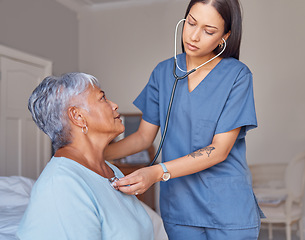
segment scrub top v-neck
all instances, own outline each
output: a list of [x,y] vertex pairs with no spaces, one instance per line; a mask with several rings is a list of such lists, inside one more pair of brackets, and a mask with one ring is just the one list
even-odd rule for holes
[[[222,59],[214,66],[214,68],[212,68],[202,80],[190,91],[190,83],[189,76],[184,79],[187,81],[188,86],[188,90],[189,94],[190,94],[205,81],[205,79],[209,78],[209,75],[213,73],[213,72],[216,67],[216,70],[219,63],[220,63]],[[186,65],[186,61],[182,61],[183,63],[182,68],[181,68],[184,72],[185,75],[187,67]]]
[[[164,221],[177,224],[227,229],[238,229],[255,227],[259,225],[260,212],[253,193],[251,183],[251,176],[246,161],[246,152],[245,137],[247,131],[257,126],[253,92],[252,74],[246,65],[233,58],[223,58],[196,87],[193,91],[189,92],[187,78],[178,81],[174,98],[167,132],[162,151],[162,161],[166,162],[189,154],[197,150],[210,145],[214,136],[241,127],[240,133],[233,147],[226,160],[210,168],[188,176],[172,179],[167,182],[161,182],[160,199],[161,214]],[[158,126],[164,131],[164,125],[172,87],[175,79],[172,73],[174,61],[172,58],[159,63],[153,71],[147,84],[134,103],[143,113],[143,120]],[[180,67],[186,70],[186,56],[184,52],[176,57]],[[177,76],[185,74],[178,69]]]

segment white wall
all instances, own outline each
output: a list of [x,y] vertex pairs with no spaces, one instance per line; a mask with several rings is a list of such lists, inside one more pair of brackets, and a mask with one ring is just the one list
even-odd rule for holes
[[[303,60],[305,36],[304,26],[305,16],[302,12],[305,8],[305,2],[300,0],[285,1],[281,0],[242,0],[244,15],[244,32],[241,53],[241,60],[249,66],[254,75],[255,96],[259,127],[248,134],[248,163],[275,162],[287,162],[300,151],[305,149],[305,94],[303,94],[305,87]],[[177,21],[183,17],[188,1],[172,1],[167,0],[153,4],[142,4],[101,9],[91,12],[80,14],[79,42],[80,46],[80,67],[81,71],[89,72],[98,77],[109,98],[120,105],[120,112],[134,112],[138,111],[131,103],[142,89],[148,80],[150,73],[158,62],[173,56],[174,27]]]
[[132,102],[146,84],[153,69],[160,60],[168,58],[173,55],[173,48],[174,26],[177,20],[184,15],[184,11],[185,3],[181,1],[174,1],[176,10],[172,12],[173,1],[161,1],[154,4],[148,3],[142,3],[126,5],[119,7],[101,9],[98,11],[84,13],[80,15],[80,29],[79,33],[80,49],[80,70],[92,73],[100,79],[108,97],[119,105],[121,112],[133,112],[137,111]]
[[76,13],[60,4],[54,0],[0,0],[0,44],[34,55],[47,59],[53,62],[53,74],[58,75],[64,72],[78,71],[78,21]]
[[305,16],[303,11],[305,8],[305,2],[300,0],[294,0],[288,1],[280,0],[270,0],[266,1],[260,0],[243,0],[244,14],[244,36],[242,48],[242,60],[250,66],[254,75],[254,86],[259,128],[248,135],[248,150],[249,162],[287,162],[293,157],[301,151],[305,151],[305,78],[304,74],[305,34]]

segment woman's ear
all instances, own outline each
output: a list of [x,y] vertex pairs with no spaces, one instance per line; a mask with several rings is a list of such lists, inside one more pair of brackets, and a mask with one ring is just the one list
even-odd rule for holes
[[80,108],[78,108],[74,106],[73,107],[69,107],[67,111],[68,112],[68,116],[71,122],[75,125],[79,127],[84,127],[85,124],[86,126],[86,122],[85,118],[82,113]]
[[223,36],[223,37],[225,40],[226,41],[227,41],[231,33],[231,31],[230,31]]

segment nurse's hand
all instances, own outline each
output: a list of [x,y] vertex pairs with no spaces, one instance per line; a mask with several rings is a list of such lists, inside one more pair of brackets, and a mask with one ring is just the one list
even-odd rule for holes
[[122,178],[121,178],[113,184],[115,188],[116,188],[122,192],[129,195],[135,195],[142,194],[146,191],[155,183],[161,180],[161,177],[163,173],[162,167],[159,165],[153,165],[155,166],[146,167],[139,169],[128,175]]

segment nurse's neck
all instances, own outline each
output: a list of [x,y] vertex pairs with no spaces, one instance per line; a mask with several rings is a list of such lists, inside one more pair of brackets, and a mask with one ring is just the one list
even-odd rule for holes
[[[188,55],[186,55],[186,59],[187,71],[189,71],[197,67],[213,58],[215,56],[214,52],[203,57],[196,57]],[[218,57],[206,64],[197,70],[203,69],[210,70],[214,68],[221,60],[222,58],[220,57]]]

